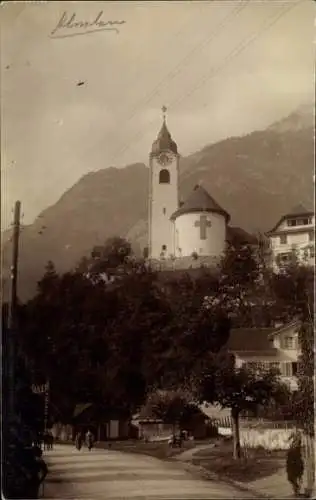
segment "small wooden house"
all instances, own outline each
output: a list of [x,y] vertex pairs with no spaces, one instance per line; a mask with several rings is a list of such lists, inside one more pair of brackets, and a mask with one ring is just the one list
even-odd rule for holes
[[94,434],[96,441],[119,440],[127,439],[130,435],[130,419],[128,414],[121,410],[109,409],[98,406],[91,403],[86,403],[82,404],[76,405],[73,416],[73,439],[78,431],[84,433],[89,429]]

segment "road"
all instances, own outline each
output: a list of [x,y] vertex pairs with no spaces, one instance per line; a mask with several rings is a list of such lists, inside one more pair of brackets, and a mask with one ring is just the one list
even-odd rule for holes
[[79,452],[72,446],[56,446],[54,450],[45,452],[45,460],[50,468],[44,487],[44,498],[107,500],[122,499],[145,500],[206,499],[245,498],[253,498],[253,496],[223,483],[198,479],[185,470],[181,463],[159,460],[148,456],[108,450],[94,449],[90,452],[85,448]]

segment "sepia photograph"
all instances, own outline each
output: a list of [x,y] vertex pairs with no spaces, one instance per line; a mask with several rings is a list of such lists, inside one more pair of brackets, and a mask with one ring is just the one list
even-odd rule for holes
[[315,74],[316,8],[314,0],[212,0],[0,2],[1,52],[1,178],[2,496],[6,499],[145,500],[268,499],[315,498],[315,341],[314,337],[315,243]]

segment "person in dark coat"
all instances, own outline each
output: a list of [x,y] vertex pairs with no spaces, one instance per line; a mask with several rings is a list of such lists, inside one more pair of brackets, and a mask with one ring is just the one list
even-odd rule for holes
[[78,432],[75,439],[75,445],[77,449],[78,450],[80,451],[82,447],[82,436],[80,432]]
[[93,441],[94,441],[92,432],[89,429],[86,434],[86,444],[89,450],[90,452],[93,446]]
[[288,480],[292,486],[295,499],[299,496],[301,488],[304,471],[304,461],[302,455],[302,441],[301,437],[299,433],[295,433],[292,437],[292,442],[287,454],[286,466],[287,476]]

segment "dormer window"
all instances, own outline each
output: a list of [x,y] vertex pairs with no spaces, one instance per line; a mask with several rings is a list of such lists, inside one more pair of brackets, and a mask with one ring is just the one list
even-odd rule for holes
[[301,226],[308,225],[312,223],[312,218],[310,217],[306,217],[302,218],[288,219],[287,224],[290,227]]
[[297,223],[296,219],[291,219],[287,220],[287,225],[290,227],[296,226],[296,221]]

